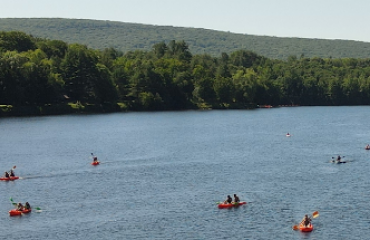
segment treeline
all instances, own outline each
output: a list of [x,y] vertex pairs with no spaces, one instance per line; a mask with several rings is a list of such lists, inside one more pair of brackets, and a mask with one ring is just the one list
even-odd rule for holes
[[213,57],[207,54],[192,55],[185,41],[161,42],[154,44],[151,51],[131,51],[124,53],[111,48],[95,50],[80,44],[68,44],[64,41],[35,38],[22,32],[14,31],[10,32],[0,32],[0,104],[16,106],[37,106],[66,104],[71,102],[80,105],[118,106],[126,110],[174,110],[204,108],[250,108],[261,105],[370,105],[370,59],[357,59],[353,58],[337,59],[307,58],[303,55],[299,58],[291,56],[286,61],[266,58],[250,51],[239,50],[229,54],[224,53],[217,57]]
[[211,30],[207,29],[149,25],[111,21],[79,19],[45,18],[0,18],[0,31],[21,31],[39,37],[54,40],[60,40],[70,43],[79,43],[87,46],[90,48],[102,50],[111,47],[119,51],[125,52],[138,50],[151,51],[154,44],[161,42],[168,44],[171,40],[183,40],[188,44],[191,54],[208,54],[213,57],[217,57],[224,53],[230,54],[241,49],[252,51],[258,54],[269,58],[286,60],[290,56],[295,56],[299,57],[303,53],[306,57],[337,58],[370,58],[370,43],[366,42],[347,40],[334,40],[261,36],[246,34],[239,34],[228,32]]

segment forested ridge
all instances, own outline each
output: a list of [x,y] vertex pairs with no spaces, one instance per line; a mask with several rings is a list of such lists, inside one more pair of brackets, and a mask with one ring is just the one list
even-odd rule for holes
[[171,40],[186,42],[192,54],[208,54],[214,57],[220,56],[223,52],[230,54],[238,50],[245,50],[252,51],[262,56],[274,59],[281,59],[285,60],[290,56],[294,56],[299,57],[303,55],[307,57],[336,58],[370,58],[370,43],[357,41],[345,40],[333,40],[298,38],[289,38],[266,36],[259,36],[247,34],[237,34],[229,32],[218,31],[206,29],[150,25],[110,21],[77,19],[45,18],[0,18],[0,31],[21,31],[36,37],[44,38],[52,40],[61,40],[70,44],[75,43],[83,44],[91,48],[102,50],[106,48],[113,48],[124,53],[130,51],[141,50],[150,51],[153,45],[163,41],[168,44]]
[[370,105],[370,58],[343,58],[339,59],[314,57],[309,59],[303,55],[299,57],[292,56],[285,60],[271,59],[246,50],[238,50],[229,54],[223,53],[216,57],[206,54],[192,54],[186,42],[173,40],[168,43],[162,42],[155,43],[149,51],[137,50],[124,53],[113,48],[108,48],[101,50],[93,49],[81,44],[69,44],[63,41],[37,38],[22,32],[12,31],[8,32],[0,32],[0,100],[2,114],[11,114],[14,109],[26,109],[32,107],[33,111],[28,114],[56,114],[77,110],[86,111],[132,111],[200,109],[240,109],[253,108],[259,105],[302,105],[306,106],[317,105]]

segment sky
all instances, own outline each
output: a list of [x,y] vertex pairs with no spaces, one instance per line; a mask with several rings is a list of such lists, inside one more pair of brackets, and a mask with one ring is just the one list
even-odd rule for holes
[[326,39],[340,39],[370,42],[370,32],[368,28],[370,21],[370,0],[56,0],[0,0],[0,18],[60,18],[104,20],[167,26],[200,28],[254,35]]

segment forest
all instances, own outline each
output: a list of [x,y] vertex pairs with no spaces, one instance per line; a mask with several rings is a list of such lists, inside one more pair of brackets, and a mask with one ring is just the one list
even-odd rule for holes
[[[142,24],[111,21],[80,19],[46,18],[0,18],[0,31],[20,31],[40,38],[44,38],[52,40],[61,40],[68,43],[79,43],[85,45],[90,48],[102,50],[109,48],[113,48],[119,51],[124,52],[139,50],[151,51],[154,44],[161,42],[168,43],[173,40],[186,42],[192,54],[208,54],[213,57],[217,57],[224,53],[230,54],[239,50],[247,50],[268,58],[285,60],[290,56],[300,57],[302,54],[307,57],[311,58],[315,57],[328,58],[370,58],[370,43],[350,40],[341,40],[294,38],[267,36],[262,36],[247,34],[240,34],[207,29],[164,26],[148,25]],[[246,29],[248,29],[248,23],[246,23]]]
[[93,49],[78,43],[69,44],[63,41],[38,38],[19,31],[2,31],[0,35],[0,115],[57,114],[79,111],[151,111],[197,109],[247,109],[265,105],[314,106],[370,105],[370,58],[330,58],[289,56],[286,60],[268,58],[247,50],[238,50],[229,54],[223,53],[215,57],[208,54],[192,54],[186,42],[173,40],[168,43],[162,42],[155,43],[149,51],[141,50],[122,52],[113,48],[106,48],[102,50]]

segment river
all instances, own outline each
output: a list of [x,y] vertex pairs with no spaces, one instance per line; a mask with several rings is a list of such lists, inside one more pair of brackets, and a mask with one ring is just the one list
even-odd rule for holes
[[[0,238],[5,239],[250,239],[368,239],[370,219],[369,190],[370,151],[363,149],[370,141],[370,106],[355,107],[295,107],[246,110],[121,113],[98,115],[77,115],[11,118],[0,118],[0,165],[3,172],[15,166],[15,173],[22,178],[11,182],[0,182]],[[313,219],[314,231],[307,234],[292,230],[292,226],[298,223],[305,214],[311,214],[319,210],[320,217]],[[17,202],[29,202],[34,208],[32,213],[18,217],[10,217],[8,211],[13,208],[10,198]],[[236,208],[219,210],[216,203],[235,193],[248,204]],[[334,164],[329,161],[338,155],[344,156],[345,164]],[[97,166],[91,166],[91,152],[102,162]],[[286,137],[288,131],[292,136]]]

